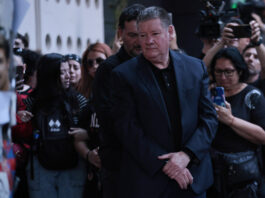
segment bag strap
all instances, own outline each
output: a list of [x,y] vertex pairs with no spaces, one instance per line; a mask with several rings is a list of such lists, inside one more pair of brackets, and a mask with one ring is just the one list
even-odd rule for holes
[[74,125],[73,114],[72,110],[71,109],[71,105],[66,101],[64,101],[64,106],[68,116],[70,122],[70,126],[73,126]]

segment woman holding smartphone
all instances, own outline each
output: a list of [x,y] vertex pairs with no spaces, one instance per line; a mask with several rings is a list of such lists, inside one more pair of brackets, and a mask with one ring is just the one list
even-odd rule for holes
[[261,172],[259,164],[258,155],[257,151],[261,144],[265,144],[265,99],[259,90],[245,83],[248,77],[248,71],[247,66],[239,52],[236,48],[226,48],[220,50],[214,57],[211,64],[211,74],[217,86],[224,87],[225,95],[225,108],[215,104],[219,122],[219,125],[217,133],[212,145],[213,150],[212,155],[215,177],[215,183],[212,189],[211,196],[220,197],[256,197],[261,177]]

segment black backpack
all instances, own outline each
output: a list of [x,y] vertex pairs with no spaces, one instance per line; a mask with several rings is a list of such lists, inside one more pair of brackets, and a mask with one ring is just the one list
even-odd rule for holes
[[44,168],[51,170],[60,170],[73,168],[77,165],[78,159],[78,155],[74,147],[74,142],[73,137],[68,134],[68,132],[71,126],[74,126],[71,111],[70,105],[66,102],[64,102],[64,108],[55,108],[48,112],[44,110],[40,110],[35,116],[34,144],[35,150],[34,152],[37,156],[39,161]]

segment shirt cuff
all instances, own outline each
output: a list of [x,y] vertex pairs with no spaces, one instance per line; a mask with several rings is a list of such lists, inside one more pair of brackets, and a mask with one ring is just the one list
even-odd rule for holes
[[189,167],[194,164],[195,165],[197,165],[201,162],[199,160],[193,152],[189,149],[185,147],[182,149],[183,152],[187,154],[190,158],[190,163],[189,161],[188,167]]

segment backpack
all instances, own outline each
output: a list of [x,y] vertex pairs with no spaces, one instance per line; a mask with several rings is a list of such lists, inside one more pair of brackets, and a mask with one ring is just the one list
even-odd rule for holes
[[41,165],[45,168],[51,170],[61,170],[73,168],[77,165],[78,159],[78,155],[74,147],[73,137],[68,134],[68,132],[73,123],[70,105],[64,101],[64,108],[54,108],[49,112],[42,110],[38,111],[35,117],[34,143],[35,146],[34,151]]

